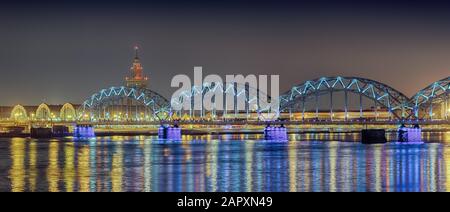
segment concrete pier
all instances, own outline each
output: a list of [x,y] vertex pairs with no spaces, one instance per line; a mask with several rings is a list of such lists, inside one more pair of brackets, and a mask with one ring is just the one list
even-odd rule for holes
[[414,127],[406,127],[405,125],[401,125],[398,130],[398,141],[401,142],[422,142],[422,135],[421,137],[422,131],[419,125],[415,125]]
[[84,138],[95,137],[94,127],[91,125],[76,125],[75,129],[74,130],[74,137],[80,137]]
[[31,138],[52,138],[52,128],[47,128],[39,127],[37,128],[31,128],[30,135]]
[[181,127],[177,126],[178,125],[172,126],[166,126],[162,125],[158,130],[158,137],[162,139],[171,139],[180,140],[182,136],[182,132]]
[[386,133],[384,129],[365,129],[361,131],[361,143],[366,144],[387,143]]
[[52,127],[52,136],[55,137],[64,137],[69,136],[72,134],[69,132],[69,128],[66,126],[60,125],[56,125]]
[[264,130],[264,135],[266,140],[288,140],[287,132],[287,128],[284,125],[276,126],[267,125]]

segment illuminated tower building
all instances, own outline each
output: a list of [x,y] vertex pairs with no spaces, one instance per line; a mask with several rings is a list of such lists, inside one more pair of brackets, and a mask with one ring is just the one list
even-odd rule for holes
[[133,49],[135,49],[135,58],[134,58],[132,67],[130,68],[131,72],[131,76],[127,77],[126,76],[125,83],[126,81],[126,86],[129,87],[140,89],[144,89],[147,87],[148,79],[143,73],[143,68],[141,65],[140,60],[138,56],[138,48],[137,46]]

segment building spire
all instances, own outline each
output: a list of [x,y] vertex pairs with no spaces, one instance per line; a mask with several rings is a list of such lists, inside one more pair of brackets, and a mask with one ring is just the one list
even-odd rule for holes
[[134,47],[135,51],[135,59],[139,59],[138,54],[139,47],[137,46]]

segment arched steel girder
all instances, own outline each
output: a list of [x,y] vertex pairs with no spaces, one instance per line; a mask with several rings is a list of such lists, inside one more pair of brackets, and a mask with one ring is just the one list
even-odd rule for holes
[[416,93],[411,99],[411,104],[414,109],[414,116],[419,117],[419,111],[429,111],[431,118],[433,113],[432,108],[430,111],[429,109],[432,104],[438,104],[449,100],[450,92],[450,76],[441,80],[435,82],[431,84],[425,88]]
[[[265,95],[270,102],[271,97],[265,93],[259,93],[259,89],[254,88],[249,86],[235,83],[205,83],[201,86],[192,86],[190,90],[183,91],[177,96],[172,97],[171,102],[172,107],[176,106],[183,105],[185,100],[190,100],[192,103],[195,96],[201,95],[204,96],[209,92],[214,93],[218,90],[224,95],[231,95],[236,98],[240,98],[243,97],[247,105],[256,105],[258,108],[249,108],[249,110],[254,110],[260,113],[264,112],[278,112],[278,108],[274,111],[270,106],[262,107],[260,106],[259,101],[260,95]],[[237,104],[236,100],[234,104]]]
[[307,81],[291,88],[291,90],[281,95],[280,98],[281,111],[294,110],[297,103],[314,95],[333,92],[345,91],[359,94],[373,100],[379,104],[387,108],[389,112],[399,119],[408,117],[411,113],[412,107],[409,105],[410,99],[402,93],[391,87],[382,83],[369,79],[354,77],[339,77],[324,77],[317,79]]
[[129,98],[139,102],[147,107],[151,109],[156,117],[161,118],[158,114],[165,113],[170,113],[170,104],[168,100],[161,95],[151,90],[147,89],[138,89],[122,86],[120,87],[112,87],[107,89],[103,89],[96,93],[95,93],[82,104],[78,110],[80,115],[81,115],[87,110],[94,108],[105,101],[109,101],[110,98],[117,97]]

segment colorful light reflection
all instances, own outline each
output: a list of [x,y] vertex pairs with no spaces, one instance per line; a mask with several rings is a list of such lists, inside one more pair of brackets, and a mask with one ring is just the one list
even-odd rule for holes
[[444,143],[365,145],[349,142],[307,141],[273,142],[263,142],[249,138],[245,141],[222,137],[192,137],[193,141],[171,142],[158,142],[155,137],[108,137],[87,142],[53,141],[43,142],[25,139],[14,139],[0,143],[0,149],[9,146],[8,158],[1,155],[0,159],[3,164],[8,164],[9,170],[1,178],[6,180],[8,187],[0,186],[0,191],[80,191],[84,192],[101,191],[247,191],[382,191],[450,191],[450,145]]

